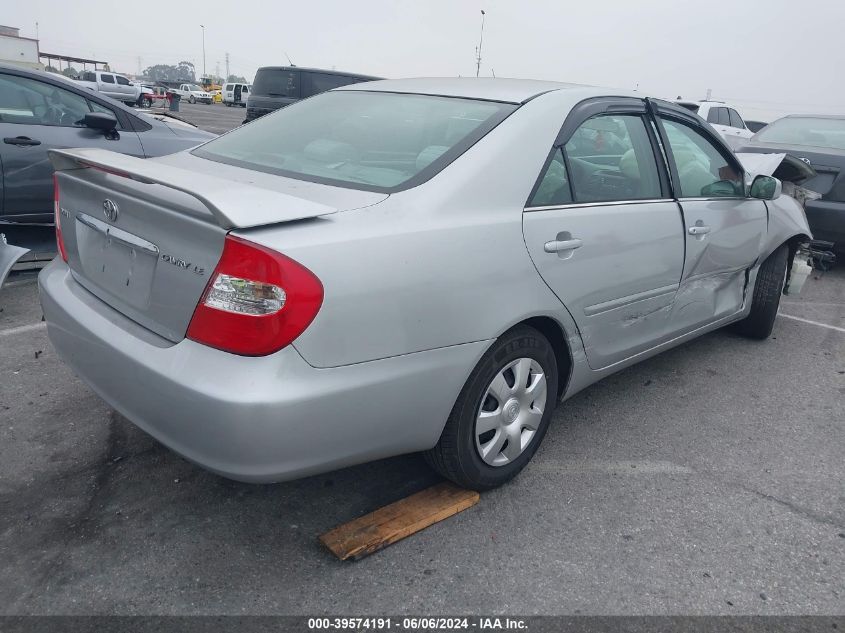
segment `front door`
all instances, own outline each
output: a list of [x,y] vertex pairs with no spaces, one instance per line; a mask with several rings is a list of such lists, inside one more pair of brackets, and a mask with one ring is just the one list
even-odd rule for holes
[[82,127],[78,123],[93,108],[88,100],[74,92],[60,88],[52,84],[17,75],[0,73],[0,160],[3,166],[4,205],[2,219],[19,222],[51,222],[53,215],[52,165],[47,154],[47,150],[77,147],[98,147],[142,157],[144,153],[136,132],[129,130],[118,130],[119,139],[107,140],[102,132]]
[[659,110],[660,126],[667,146],[676,193],[683,212],[686,252],[683,275],[672,316],[673,327],[681,334],[734,314],[742,309],[746,296],[746,271],[755,264],[767,226],[767,210],[764,201],[747,197],[742,167],[726,147],[707,128],[685,113]]
[[[524,238],[539,273],[569,311],[578,326],[591,368],[602,369],[667,340],[669,319],[684,263],[684,243],[679,206],[670,196],[665,172],[655,158],[656,139],[640,100],[630,99],[618,103],[608,100],[607,108],[595,115],[588,109],[587,118],[570,133],[556,142],[523,215]],[[575,127],[568,120],[564,130]]]

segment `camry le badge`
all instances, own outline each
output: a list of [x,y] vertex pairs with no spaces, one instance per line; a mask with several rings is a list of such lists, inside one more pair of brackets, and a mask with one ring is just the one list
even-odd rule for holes
[[103,203],[103,211],[105,216],[110,222],[114,222],[117,220],[119,213],[119,209],[116,203],[109,199],[105,199]]

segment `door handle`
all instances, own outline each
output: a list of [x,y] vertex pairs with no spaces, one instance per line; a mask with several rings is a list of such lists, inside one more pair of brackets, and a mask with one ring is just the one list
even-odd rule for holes
[[19,136],[17,137],[7,137],[3,139],[4,143],[12,145],[25,146],[36,146],[41,144],[41,141],[36,140],[23,136]]
[[688,228],[688,233],[695,236],[708,234],[711,230],[710,226],[696,225]]
[[567,240],[555,240],[544,243],[544,251],[547,253],[558,253],[566,251],[570,251],[581,247],[583,243],[581,239],[574,238]]

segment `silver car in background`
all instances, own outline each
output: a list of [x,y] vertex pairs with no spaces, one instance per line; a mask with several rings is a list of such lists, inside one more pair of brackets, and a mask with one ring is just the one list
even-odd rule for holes
[[61,255],[40,274],[40,294],[51,340],[64,360],[114,408],[179,454],[221,475],[254,483],[289,479],[393,455],[423,450],[433,468],[459,484],[482,490],[502,484],[524,468],[541,442],[556,404],[615,371],[731,322],[751,338],[769,337],[793,256],[810,236],[803,210],[772,177],[748,175],[710,126],[677,105],[622,92],[547,82],[495,79],[414,79],[355,84],[299,102],[190,151],[146,161],[93,149],[55,151],[57,228]]

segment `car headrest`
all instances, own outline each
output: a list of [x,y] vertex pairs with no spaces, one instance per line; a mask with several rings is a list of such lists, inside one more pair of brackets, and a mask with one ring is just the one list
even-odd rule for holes
[[619,165],[621,173],[629,179],[638,180],[640,179],[640,174],[636,155],[633,148],[625,152],[621,157]]
[[422,150],[418,155],[416,159],[416,166],[417,170],[422,170],[436,160],[450,148],[448,146],[436,145],[431,145]]
[[354,161],[358,159],[358,152],[355,147],[348,143],[341,142],[328,139],[318,139],[311,142],[306,145],[303,152],[306,157],[315,160],[328,163]]

